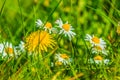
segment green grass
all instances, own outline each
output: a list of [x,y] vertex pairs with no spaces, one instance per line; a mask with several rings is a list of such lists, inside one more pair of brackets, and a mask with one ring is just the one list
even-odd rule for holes
[[[36,27],[35,21],[40,18],[44,23],[48,22],[52,22],[53,27],[56,27],[55,21],[60,18],[62,19],[64,23],[67,21],[73,26],[74,30],[73,30],[76,34],[76,35],[70,42],[68,38],[67,38],[62,35],[56,34],[52,34],[57,44],[56,45],[53,49],[48,49],[48,52],[43,52],[39,54],[35,55],[36,54],[29,55],[28,51],[18,53],[21,54],[16,58],[12,57],[2,58],[2,53],[0,53],[0,80],[120,80],[120,35],[115,31],[117,31],[118,23],[120,20],[120,9],[119,0],[53,0],[0,0],[0,43],[3,43],[5,41],[11,42],[14,46],[18,46],[21,40],[25,42],[26,37],[30,35],[33,32],[39,30]],[[86,34],[94,35],[98,37],[101,37],[106,43],[106,48],[108,51],[108,55],[103,55],[100,53],[101,56],[110,60],[108,65],[103,65],[105,64],[100,65],[93,63],[95,64],[90,64],[88,61],[89,59],[94,57],[96,55],[91,53],[91,48],[89,42],[85,41],[85,38]],[[70,56],[72,60],[71,64],[64,66],[66,65],[58,66],[51,66],[51,62],[55,62],[54,57],[55,53],[65,53]]]

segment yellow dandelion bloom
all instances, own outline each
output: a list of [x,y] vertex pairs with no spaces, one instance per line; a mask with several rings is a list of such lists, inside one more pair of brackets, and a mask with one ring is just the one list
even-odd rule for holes
[[41,31],[40,30],[36,31],[32,33],[26,38],[26,42],[25,46],[29,52],[33,52],[34,51],[36,52],[41,51],[39,52],[43,51],[46,51],[47,53],[48,48],[53,48],[53,45],[54,47],[56,43],[54,39],[53,41],[53,38],[50,34],[45,31]]

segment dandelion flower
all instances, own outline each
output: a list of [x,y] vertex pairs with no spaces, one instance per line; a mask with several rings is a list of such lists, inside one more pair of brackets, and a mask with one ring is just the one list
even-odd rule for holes
[[85,40],[90,42],[92,45],[92,47],[97,46],[98,46],[102,49],[106,47],[106,42],[101,38],[99,38],[93,35],[94,36],[90,36],[88,33],[86,36],[86,39]]
[[74,30],[71,25],[72,24],[68,24],[68,20],[64,25],[63,23],[61,19],[62,18],[59,19],[54,23],[58,24],[59,28],[61,29],[59,33],[60,34],[64,34],[64,35],[69,37],[69,41],[70,40],[77,34],[72,31],[73,30]]
[[16,55],[16,50],[13,46],[12,43],[6,42],[2,42],[4,43],[0,43],[0,53],[2,53],[2,57],[11,56],[13,57],[15,53],[16,56],[17,54]]
[[71,60],[69,56],[66,54],[56,54],[55,57],[56,62],[55,65],[62,65],[62,64],[66,65],[70,64]]
[[42,52],[40,51],[46,51],[47,53],[48,48],[52,48],[53,50],[53,45],[54,47],[56,43],[54,39],[53,41],[53,39],[52,35],[51,35],[45,31],[41,31],[40,30],[36,31],[32,33],[26,38],[26,42],[25,46],[29,52],[40,52],[38,51]]

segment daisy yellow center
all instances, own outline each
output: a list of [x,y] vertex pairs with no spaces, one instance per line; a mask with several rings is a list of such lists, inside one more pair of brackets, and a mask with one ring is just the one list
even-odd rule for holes
[[101,50],[103,49],[99,46],[95,46],[95,49],[100,50]]
[[62,57],[64,59],[69,59],[69,56],[66,54],[61,54],[60,57]]
[[98,55],[99,56],[94,57],[94,60],[103,60],[103,58],[102,57]]
[[39,52],[40,51],[46,51],[47,53],[47,48],[50,47],[48,48],[53,48],[54,45],[55,47],[56,42],[54,41],[52,36],[48,33],[45,31],[36,31],[32,33],[26,38],[26,42],[25,46],[29,52],[35,51]]
[[100,39],[99,38],[94,36],[92,39],[93,42],[97,44],[101,43],[100,42]]
[[9,47],[7,47],[6,49],[5,47],[5,52],[11,54],[13,54],[13,49]]
[[45,25],[46,28],[51,29],[52,28],[52,24],[49,22],[48,21]]
[[56,64],[54,65],[58,66],[62,65],[62,62],[58,61],[54,63]]
[[70,25],[68,24],[63,24],[62,28],[66,31],[69,31],[70,29]]

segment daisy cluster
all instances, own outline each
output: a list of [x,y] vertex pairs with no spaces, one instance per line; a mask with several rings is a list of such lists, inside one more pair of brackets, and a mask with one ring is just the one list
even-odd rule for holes
[[[74,29],[71,24],[67,23],[69,22],[67,21],[64,23],[61,18],[57,19],[55,22],[55,26],[53,27],[52,23],[51,23],[47,21],[48,22],[44,22],[40,19],[37,19],[36,23],[35,21],[37,28],[40,28],[38,29],[46,31],[50,34],[52,34],[61,35],[67,38],[71,41],[72,39],[72,37],[73,39],[76,34],[77,33],[73,32]],[[70,65],[72,61],[72,60],[69,55],[68,55],[64,53],[56,53],[54,56],[54,60],[56,60],[51,63],[53,67],[53,64],[55,66],[59,66],[63,65],[67,66],[65,65]]]
[[58,27],[53,27],[51,23],[50,22],[46,22],[45,24],[39,19],[38,18],[36,22],[35,22],[37,27],[44,30],[49,32],[50,34],[52,33],[61,34],[59,35],[64,35],[66,38],[67,36],[70,41],[76,34],[77,33],[73,32],[74,28],[70,25],[72,24],[67,23],[69,22],[67,20],[66,23],[63,23],[63,22],[60,17],[59,19],[55,21],[55,23],[57,26]]
[[101,64],[105,63],[103,64],[108,64],[109,63],[109,59],[104,59],[102,56],[106,57],[108,54],[108,50],[106,50],[106,42],[101,38],[97,38],[99,37],[92,35],[94,36],[92,36],[88,34],[86,34],[86,36],[85,40],[89,42],[90,44],[90,50],[92,51],[90,51],[92,54],[93,58],[90,58],[89,61],[91,63]]

